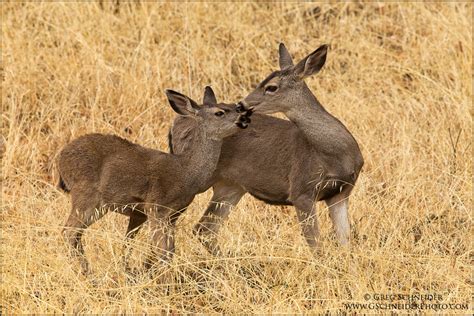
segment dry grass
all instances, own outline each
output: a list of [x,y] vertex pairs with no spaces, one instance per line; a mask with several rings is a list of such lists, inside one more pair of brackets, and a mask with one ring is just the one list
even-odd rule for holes
[[[38,4],[2,3],[2,257],[1,309],[13,313],[81,312],[86,313],[198,312],[207,313],[301,313],[345,310],[344,302],[364,302],[364,293],[436,293],[443,296],[443,303],[471,303],[472,269],[472,74],[472,5],[467,3],[343,4],[146,4],[46,3]],[[361,145],[366,163],[351,200],[351,219],[353,226],[353,246],[349,254],[338,248],[332,238],[332,230],[325,205],[318,205],[325,251],[320,258],[312,259],[302,237],[292,208],[269,206],[246,195],[221,231],[221,245],[229,254],[218,259],[205,252],[191,231],[205,207],[211,193],[199,195],[179,223],[176,258],[169,268],[173,276],[167,288],[144,275],[133,282],[126,280],[121,263],[126,218],[112,214],[90,228],[85,237],[87,257],[92,261],[94,272],[89,279],[78,274],[68,259],[60,231],[71,206],[68,196],[57,190],[54,160],[60,148],[75,137],[90,132],[115,133],[146,146],[166,150],[166,134],[174,115],[165,101],[164,88],[172,88],[200,99],[204,85],[212,84],[221,99],[234,102],[244,96],[277,65],[277,43],[283,41],[298,60],[324,42],[332,44],[325,70],[307,82],[326,108],[346,124]],[[147,250],[145,230],[138,236],[132,264],[138,266]]]

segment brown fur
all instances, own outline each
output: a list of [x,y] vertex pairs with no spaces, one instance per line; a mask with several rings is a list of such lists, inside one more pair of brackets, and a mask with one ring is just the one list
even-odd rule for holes
[[[186,150],[177,154],[169,154],[140,146],[114,135],[91,134],[80,137],[65,146],[60,154],[58,163],[61,187],[70,191],[72,200],[72,210],[65,226],[64,233],[73,249],[73,253],[79,256],[84,272],[88,270],[87,260],[83,256],[84,252],[81,242],[83,231],[109,211],[115,211],[131,217],[127,232],[127,236],[133,238],[142,224],[149,218],[151,227],[151,237],[154,255],[162,260],[169,260],[174,252],[174,226],[177,218],[191,202],[196,194],[208,188],[209,179],[212,175],[217,164],[223,138],[233,134],[239,129],[236,125],[241,122],[241,116],[233,110],[234,106],[223,104],[199,107],[194,101],[176,92],[167,91],[168,98],[174,110],[195,123],[192,130],[195,137]],[[154,258],[149,258],[148,265],[152,263]]]
[[[316,250],[319,231],[313,205],[314,201],[325,200],[330,207],[330,213],[342,212],[334,206],[348,197],[363,165],[363,159],[356,141],[342,123],[323,108],[305,84],[302,78],[317,72],[325,63],[327,46],[323,46],[294,66],[290,56],[285,47],[280,45],[280,65],[282,69],[271,74],[242,102],[245,106],[254,108],[253,122],[249,129],[225,139],[216,171],[210,184],[214,189],[214,196],[204,215],[195,229],[206,247],[212,252],[218,251],[215,237],[221,223],[228,215],[231,206],[236,204],[246,192],[271,204],[292,205],[296,207],[304,236],[311,247]],[[173,152],[181,152],[193,139],[192,131],[193,122],[183,117],[177,117],[171,131]],[[340,216],[331,215],[340,243],[348,243],[348,225],[347,210]],[[259,114],[281,112],[289,117],[290,121]],[[269,93],[265,91],[269,84],[277,87],[277,91]]]

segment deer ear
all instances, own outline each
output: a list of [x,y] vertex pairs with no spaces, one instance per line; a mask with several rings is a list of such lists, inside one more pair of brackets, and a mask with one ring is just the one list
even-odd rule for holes
[[196,115],[200,109],[196,102],[190,98],[178,92],[171,90],[166,90],[166,94],[171,107],[172,107],[175,112],[181,115]]
[[280,43],[279,46],[279,65],[281,70],[294,66],[292,58],[288,51],[286,47],[283,43]]
[[296,75],[303,79],[311,75],[318,73],[325,64],[326,60],[328,45],[322,45],[316,50],[310,54],[302,60],[294,67],[294,71]]
[[206,86],[203,98],[203,104],[212,105],[213,105],[217,104],[217,100],[215,94],[213,90],[210,86]]

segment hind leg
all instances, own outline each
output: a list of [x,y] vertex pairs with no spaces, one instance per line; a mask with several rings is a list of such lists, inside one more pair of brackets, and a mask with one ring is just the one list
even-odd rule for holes
[[213,196],[204,214],[197,225],[194,228],[194,234],[197,235],[200,241],[211,254],[218,255],[220,252],[217,242],[217,234],[222,224],[227,218],[230,212],[231,208],[237,204],[245,193],[245,191],[239,186],[221,181],[213,185]]
[[72,209],[63,229],[63,235],[70,247],[70,252],[73,258],[77,258],[81,266],[83,273],[86,274],[89,272],[89,267],[88,262],[84,255],[84,250],[82,242],[82,237],[85,230],[104,215],[107,211],[98,210],[100,200],[96,192],[91,192],[91,194],[79,196],[73,192],[71,192],[72,198]]
[[340,244],[344,246],[350,246],[350,224],[348,212],[348,201],[350,193],[352,187],[347,185],[347,189],[343,189],[341,193],[325,201],[329,208],[330,216],[335,230],[336,236]]

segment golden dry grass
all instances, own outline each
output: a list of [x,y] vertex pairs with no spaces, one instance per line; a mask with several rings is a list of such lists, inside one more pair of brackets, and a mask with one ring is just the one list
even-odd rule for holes
[[[1,310],[11,313],[152,313],[157,312],[246,313],[306,313],[348,311],[343,302],[366,302],[363,294],[416,293],[438,293],[444,303],[471,303],[472,271],[472,46],[472,5],[468,3],[302,4],[297,3],[249,4],[156,4],[40,3],[2,3],[2,243]],[[174,116],[165,99],[164,88],[173,88],[200,100],[204,86],[211,83],[222,100],[237,101],[277,66],[277,45],[282,40],[297,60],[323,43],[332,44],[324,71],[307,82],[328,110],[343,121],[359,141],[366,163],[351,199],[352,249],[346,253],[335,244],[326,207],[318,204],[324,249],[321,258],[312,258],[300,233],[293,208],[269,206],[246,195],[220,232],[220,244],[228,253],[219,259],[208,254],[192,234],[192,228],[204,210],[211,193],[199,195],[178,224],[176,257],[169,268],[173,276],[166,287],[144,275],[127,282],[121,263],[126,218],[111,213],[85,232],[86,253],[95,272],[86,279],[68,259],[60,232],[70,208],[69,197],[58,190],[54,160],[62,146],[75,137],[90,132],[114,133],[146,146],[166,150],[166,134]],[[146,230],[137,237],[132,265],[138,266],[148,249]],[[469,313],[465,310],[449,310],[444,313]]]

